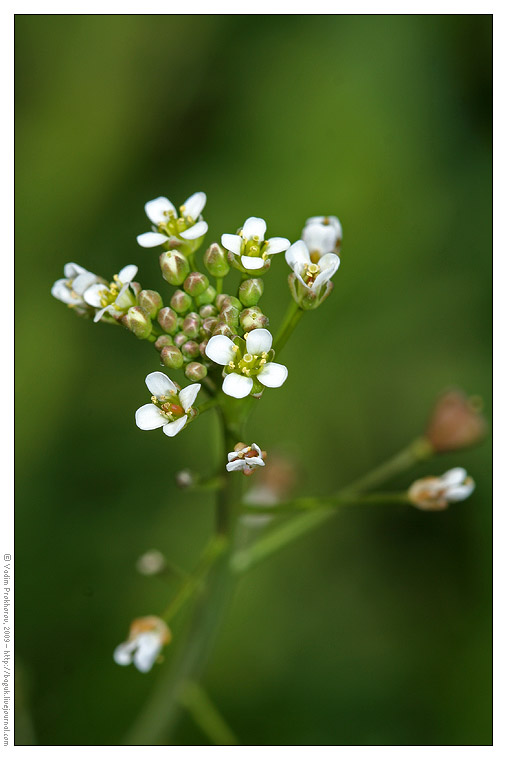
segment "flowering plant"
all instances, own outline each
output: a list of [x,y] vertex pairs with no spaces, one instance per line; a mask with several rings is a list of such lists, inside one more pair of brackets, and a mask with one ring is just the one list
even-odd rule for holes
[[[455,390],[439,399],[425,432],[395,457],[339,491],[324,497],[293,498],[280,484],[287,473],[277,476],[278,465],[257,443],[244,444],[246,421],[265,393],[282,386],[297,374],[297,367],[289,369],[277,360],[303,315],[320,307],[333,290],[333,279],[340,265],[342,225],[336,216],[311,216],[302,228],[301,239],[292,243],[285,237],[266,238],[266,221],[250,216],[235,234],[225,233],[204,251],[202,266],[195,261],[209,226],[201,217],[207,200],[203,191],[192,194],[177,211],[167,197],[158,197],[144,205],[153,230],[138,235],[137,241],[142,248],[162,247],[159,260],[165,292],[143,288],[135,279],[138,267],[127,264],[110,282],[74,263],[65,264],[64,277],[53,285],[52,294],[80,316],[124,328],[154,347],[157,369],[149,373],[145,381],[152,400],[135,411],[135,424],[143,431],[160,428],[167,437],[174,438],[210,410],[216,411],[223,433],[223,448],[216,458],[218,473],[211,477],[188,470],[176,474],[179,486],[217,492],[216,527],[194,571],[183,575],[179,591],[162,611],[133,621],[128,639],[114,649],[114,660],[121,665],[133,664],[143,673],[151,670],[172,638],[169,624],[192,599],[194,603],[193,624],[167,671],[168,687],[157,692],[129,736],[129,744],[157,743],[166,726],[172,725],[182,704],[197,712],[204,705],[199,679],[204,665],[209,642],[218,626],[227,597],[226,591],[235,577],[300,536],[335,516],[338,506],[362,503],[401,503],[432,512],[470,496],[475,485],[462,468],[456,466],[442,476],[419,479],[402,492],[373,491],[390,478],[439,453],[458,450],[482,439],[487,428],[476,402]],[[288,264],[289,303],[285,319],[274,334],[259,304],[272,263],[282,265]],[[157,549],[139,559],[139,570],[148,576],[167,571],[170,565]],[[254,541],[239,543],[237,527],[246,515],[252,520],[248,524],[267,531]],[[242,495],[243,475],[260,478],[269,472],[262,485]],[[174,381],[180,372],[189,383]],[[161,438],[161,445],[173,445]],[[260,523],[251,519],[262,516]]]

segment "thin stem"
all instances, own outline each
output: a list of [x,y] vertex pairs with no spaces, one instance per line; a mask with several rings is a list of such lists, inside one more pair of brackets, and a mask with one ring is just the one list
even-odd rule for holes
[[218,295],[222,293],[223,283],[223,277],[216,277],[216,282],[215,286],[217,294]]
[[279,353],[286,343],[302,316],[304,312],[293,299],[291,300],[282,324],[274,342],[274,347],[275,353]]
[[234,734],[207,694],[201,686],[194,682],[186,682],[180,698],[182,704],[192,716],[195,722],[201,729],[206,736],[208,736],[212,743],[219,746],[240,745]]
[[197,411],[201,414],[213,408],[219,404],[219,399],[215,398],[212,398],[197,407]]
[[309,497],[292,500],[272,506],[247,505],[244,509],[244,514],[254,513],[255,514],[266,514],[270,515],[285,514],[288,512],[304,512],[347,506],[373,504],[408,503],[408,498],[406,492],[382,492],[371,494],[329,497],[325,498]]

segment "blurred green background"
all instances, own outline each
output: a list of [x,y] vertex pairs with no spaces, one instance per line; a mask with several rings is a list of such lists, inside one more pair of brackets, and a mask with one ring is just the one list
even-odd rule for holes
[[[112,649],[125,638],[131,618],[161,611],[173,590],[163,580],[138,576],[134,561],[152,546],[190,570],[213,522],[212,499],[178,492],[172,475],[184,465],[207,471],[216,462],[214,421],[209,414],[174,441],[135,429],[134,410],[147,401],[144,376],[159,367],[157,352],[127,332],[80,320],[49,295],[67,260],[109,277],[127,263],[138,263],[142,285],[170,293],[160,276],[156,250],[139,249],[134,237],[148,228],[142,204],[161,194],[179,204],[196,189],[207,192],[208,242],[236,229],[249,214],[267,218],[269,234],[297,239],[307,216],[337,213],[345,229],[341,263],[332,296],[319,311],[306,315],[283,355],[291,373],[284,389],[267,392],[249,426],[249,439],[296,458],[301,468],[301,493],[326,493],[384,460],[420,432],[437,392],[453,384],[483,396],[486,416],[491,413],[491,16],[142,16],[18,15],[16,19],[17,385],[16,627],[18,694],[18,744],[115,744],[120,742],[167,664],[146,675],[113,664]],[[414,477],[462,464],[478,481],[472,499],[432,515],[396,505],[351,509],[242,578],[206,674],[205,685],[244,745],[490,744],[491,740],[491,455],[489,441],[474,450],[441,458],[392,484],[405,487]],[[287,304],[286,265],[281,255],[275,259],[262,304],[276,330]],[[176,744],[207,744],[206,739],[187,716],[177,731]]]

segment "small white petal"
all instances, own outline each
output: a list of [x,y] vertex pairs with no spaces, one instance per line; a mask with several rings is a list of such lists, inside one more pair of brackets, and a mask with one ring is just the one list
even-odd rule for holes
[[83,295],[84,300],[90,305],[96,308],[98,308],[102,305],[101,298],[106,292],[107,294],[108,289],[105,285],[96,283],[87,288]]
[[95,324],[96,323],[100,321],[105,313],[111,313],[114,309],[114,305],[110,304],[96,312],[96,313],[93,320]]
[[456,502],[464,500],[471,495],[475,488],[475,484],[473,481],[471,482],[453,486],[446,490],[445,497],[449,502]]
[[310,265],[311,263],[310,255],[306,245],[301,239],[290,246],[285,255],[286,262],[293,270],[297,264],[299,266]]
[[467,473],[465,469],[460,467],[455,467],[457,468],[453,468],[442,475],[440,479],[444,485],[448,487],[462,484],[465,480],[467,476]]
[[243,243],[242,238],[238,235],[230,234],[223,234],[221,238],[221,242],[223,247],[236,255],[240,255]]
[[326,254],[320,259],[318,264],[321,269],[321,271],[316,278],[314,282],[314,289],[317,290],[324,284],[330,280],[340,265],[340,258],[335,254],[330,253]]
[[248,457],[246,460],[249,466],[252,468],[259,466],[265,466],[265,463],[262,457]]
[[185,427],[187,420],[187,415],[184,416],[163,426],[163,433],[170,437],[174,437],[176,435]]
[[205,192],[196,192],[187,199],[184,204],[183,217],[189,217],[195,220],[199,217],[206,204],[207,199]]
[[138,269],[137,265],[128,265],[123,267],[118,274],[118,278],[121,283],[129,283],[133,280],[137,273]]
[[165,212],[171,212],[176,217],[178,216],[174,205],[165,197],[161,196],[146,203],[144,208],[147,215],[151,222],[156,225],[168,221],[168,217]]
[[186,413],[191,408],[198,394],[202,384],[197,383],[188,386],[181,390],[179,394],[179,399],[180,403]]
[[221,365],[226,365],[234,358],[235,354],[234,345],[231,339],[226,336],[218,335],[210,338],[205,350],[206,355],[214,362]]
[[116,647],[113,654],[114,661],[118,664],[124,666],[129,665],[132,661],[132,655],[137,645],[135,641],[123,643]]
[[290,247],[290,242],[288,239],[281,237],[274,237],[267,240],[267,245],[264,252],[270,255],[285,251]]
[[288,369],[283,365],[272,362],[268,362],[257,376],[259,381],[264,385],[271,388],[280,387],[286,381],[288,374]]
[[253,217],[249,217],[245,222],[242,229],[242,237],[247,240],[250,240],[255,237],[263,242],[266,230],[266,222],[261,218]]
[[147,375],[145,382],[150,393],[160,398],[177,392],[177,386],[162,372],[156,371]]
[[195,224],[184,231],[180,233],[180,237],[188,240],[192,240],[196,239],[205,235],[208,229],[208,224],[204,221],[200,221]]
[[161,650],[162,646],[159,636],[153,632],[141,633],[137,638],[137,648],[134,654],[133,659],[134,664],[140,672],[147,672],[151,669]]
[[158,408],[153,404],[145,404],[136,411],[135,416],[136,425],[142,430],[153,430],[163,426],[167,423],[167,419]]
[[232,461],[227,464],[226,465],[226,470],[230,472],[237,471],[245,469],[246,464],[245,460],[239,459],[235,459],[237,460]]
[[237,398],[244,398],[249,394],[253,386],[253,379],[249,377],[243,376],[235,373],[231,373],[226,376],[223,382],[222,388],[223,392],[232,397]]
[[259,355],[263,352],[269,352],[271,348],[273,340],[271,333],[266,328],[258,328],[248,332],[246,339],[246,346],[247,352],[253,355]]
[[64,265],[64,276],[68,279],[74,279],[77,275],[82,274],[87,272],[87,270],[74,262],[70,262]]
[[72,283],[72,290],[79,295],[83,295],[86,290],[93,284],[95,283],[97,278],[93,273],[88,272],[83,272],[76,276]]
[[241,256],[241,262],[244,268],[251,270],[255,270],[263,268],[265,264],[265,260],[261,257],[245,256]]
[[152,232],[147,232],[141,234],[136,237],[137,241],[140,246],[147,248],[155,247],[165,243],[170,239],[167,236],[160,233]]
[[257,444],[253,443],[252,442],[251,448],[255,450],[257,453],[260,458],[262,453],[262,452],[260,448]]
[[311,252],[317,251],[321,255],[328,252],[333,251],[336,245],[338,237],[336,230],[332,225],[325,225],[321,223],[311,223],[304,227],[302,234],[302,238]]
[[69,304],[74,304],[79,303],[81,299],[77,299],[72,293],[68,286],[68,281],[65,279],[60,279],[54,283],[51,289],[51,294],[56,298],[64,303]]

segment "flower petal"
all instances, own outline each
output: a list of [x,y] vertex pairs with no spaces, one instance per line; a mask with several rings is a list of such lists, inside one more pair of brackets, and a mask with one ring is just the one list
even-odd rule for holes
[[288,374],[288,369],[283,365],[272,362],[268,362],[257,376],[259,381],[264,385],[271,388],[280,387],[286,381]]
[[229,337],[221,335],[217,335],[211,337],[206,346],[205,352],[208,357],[214,362],[221,365],[227,365],[234,357],[236,352],[235,351],[233,342]]
[[230,234],[223,234],[221,238],[222,246],[238,256],[241,252],[243,242],[242,238],[238,235]]
[[253,355],[259,355],[263,352],[269,352],[271,348],[273,340],[271,333],[266,328],[257,328],[247,333],[246,346],[247,352]]
[[464,500],[471,495],[475,488],[475,482],[470,479],[471,482],[465,483],[461,485],[457,485],[453,486],[446,490],[445,497],[447,501],[451,502],[456,502]]
[[73,295],[71,290],[68,285],[68,279],[61,279],[56,281],[53,285],[51,289],[51,294],[56,298],[62,302],[68,304],[74,304],[78,303],[82,300]]
[[73,279],[78,275],[87,272],[87,270],[81,266],[73,262],[69,262],[64,265],[64,274],[65,278],[69,279]]
[[112,303],[96,312],[96,313],[93,320],[95,324],[96,323],[100,321],[105,313],[112,313],[115,307]]
[[133,280],[137,273],[138,269],[137,265],[128,265],[123,267],[118,274],[118,278],[121,283],[129,283]]
[[245,376],[234,373],[230,373],[224,379],[222,387],[223,392],[232,397],[237,398],[243,398],[248,396],[253,386],[253,379]]
[[176,218],[178,215],[174,206],[166,197],[161,196],[146,203],[144,208],[147,216],[153,224],[157,225],[168,221],[168,216],[165,212],[171,212]]
[[102,306],[101,298],[104,293],[107,293],[108,288],[103,284],[96,283],[87,288],[83,295],[84,300],[90,305],[96,308],[98,308]]
[[160,398],[167,395],[177,393],[177,386],[162,372],[156,371],[147,375],[145,382],[150,393]]
[[226,470],[229,472],[237,471],[245,469],[246,463],[244,459],[236,459],[226,464]]
[[187,199],[183,205],[182,215],[185,217],[189,217],[195,220],[199,217],[206,204],[207,199],[205,192],[196,192]]
[[197,383],[188,386],[181,390],[179,396],[180,403],[186,413],[190,408],[191,408],[198,394],[202,384]]
[[170,239],[167,236],[160,233],[154,232],[147,232],[141,234],[136,237],[137,241],[140,246],[147,248],[155,247],[165,243]]
[[167,424],[163,427],[163,433],[170,437],[173,437],[179,433],[185,426],[187,422],[187,415],[184,416],[174,421]]
[[317,276],[314,282],[314,289],[317,290],[324,284],[330,280],[340,265],[340,259],[336,254],[328,253],[321,257],[318,264],[322,271]]
[[117,646],[114,651],[113,656],[114,661],[118,664],[124,666],[129,665],[132,661],[132,655],[137,645],[137,641],[132,641],[130,642],[125,642]]
[[140,672],[147,672],[151,669],[161,650],[162,646],[159,635],[153,632],[147,632],[140,634],[137,638],[137,647],[133,657],[134,664]]
[[145,404],[136,411],[135,416],[136,425],[142,430],[152,430],[161,427],[167,423],[167,419],[158,408],[153,404]]
[[290,246],[285,254],[285,258],[288,265],[294,270],[296,265],[300,266],[309,265],[311,262],[309,251],[305,243],[301,239]]
[[467,476],[467,473],[465,469],[461,467],[455,467],[448,471],[443,474],[440,479],[443,485],[449,487],[462,484],[465,480]]
[[320,255],[334,250],[338,239],[336,229],[331,225],[325,225],[321,223],[312,223],[305,226],[302,232],[302,238],[311,252],[317,251]]
[[247,256],[241,256],[241,263],[245,269],[254,270],[263,268],[265,264],[265,260],[261,257]]
[[180,237],[188,240],[192,240],[196,239],[205,235],[208,229],[208,224],[204,221],[200,221],[195,224],[184,231],[180,233]]
[[96,282],[97,278],[93,273],[85,271],[77,275],[72,282],[72,290],[77,294],[82,296],[87,289]]
[[263,242],[266,230],[266,223],[263,218],[253,217],[249,217],[244,223],[241,234],[244,239],[250,240],[254,237]]
[[290,247],[290,242],[288,239],[281,237],[274,237],[267,240],[267,245],[264,252],[270,255],[285,251]]

